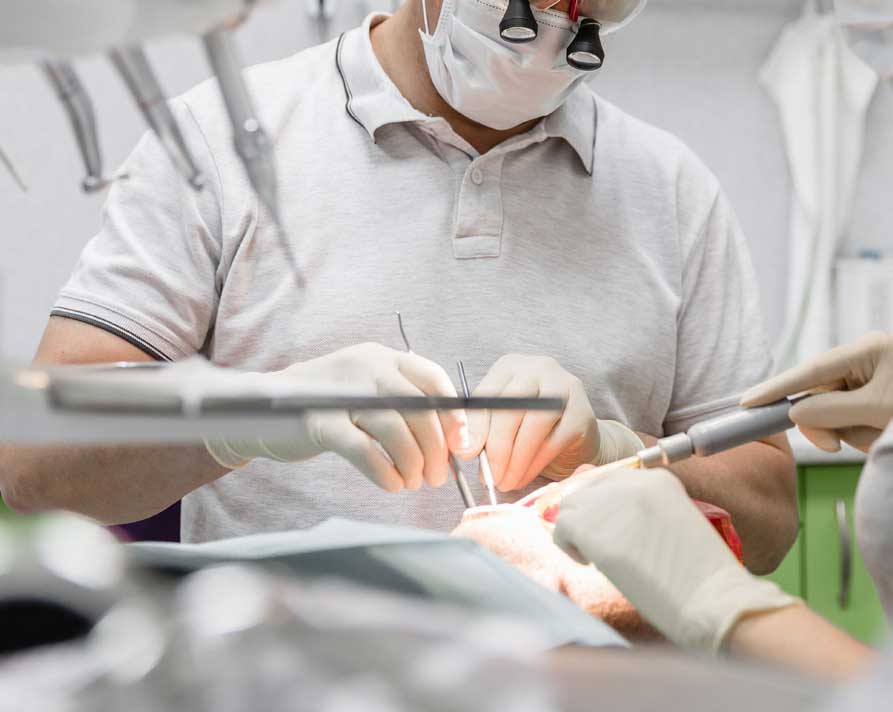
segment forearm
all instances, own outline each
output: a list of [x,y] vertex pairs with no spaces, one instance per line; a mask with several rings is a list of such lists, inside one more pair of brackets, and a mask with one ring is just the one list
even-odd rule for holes
[[[764,574],[773,571],[779,564],[796,538],[799,525],[796,492],[796,468],[785,435],[779,435],[762,442],[753,443],[707,458],[693,457],[670,468],[684,484],[691,497],[714,504],[728,511],[742,540],[746,565],[753,573]],[[656,441],[651,435],[640,435],[649,447]]]
[[113,447],[0,447],[0,492],[8,506],[24,513],[61,509],[80,513],[107,524],[116,524],[139,520],[158,513],[195,489],[224,475],[227,471],[211,458],[204,446],[189,445],[185,446]]
[[864,671],[876,655],[875,651],[852,638],[803,605],[799,605],[747,616],[737,623],[726,639],[726,649],[733,655],[756,658],[800,669],[825,678],[845,679],[853,677]]

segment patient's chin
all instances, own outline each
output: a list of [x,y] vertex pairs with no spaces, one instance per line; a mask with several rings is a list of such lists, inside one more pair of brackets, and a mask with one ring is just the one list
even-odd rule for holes
[[551,590],[564,594],[584,610],[607,623],[633,642],[661,640],[661,636],[643,619],[632,605],[596,567],[578,564],[552,542],[552,526],[542,520],[534,510],[510,505],[500,505],[496,507],[480,507],[468,510],[452,535],[473,540],[515,566],[539,584]]

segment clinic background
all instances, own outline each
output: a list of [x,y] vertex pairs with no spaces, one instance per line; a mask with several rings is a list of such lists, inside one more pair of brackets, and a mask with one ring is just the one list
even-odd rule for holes
[[[593,85],[598,92],[632,114],[673,133],[686,142],[718,176],[738,214],[752,249],[770,338],[775,342],[783,330],[788,274],[788,241],[791,185],[777,109],[757,77],[784,26],[801,15],[803,0],[651,0],[647,11],[627,28],[606,40],[608,59]],[[88,196],[79,190],[83,169],[64,111],[36,66],[0,65],[0,143],[30,189],[23,194],[6,171],[0,167],[0,212],[4,225],[3,256],[0,262],[0,360],[28,361],[34,353],[55,296],[68,277],[83,246],[98,230],[103,194]],[[865,152],[855,191],[853,216],[842,245],[841,254],[855,256],[868,252],[893,257],[891,190],[893,175],[893,92],[878,88],[867,116]],[[389,10],[391,0],[338,0],[332,19],[324,27],[308,17],[307,0],[281,0],[259,8],[237,36],[246,65],[285,57],[356,25],[373,9]],[[77,60],[77,67],[95,102],[105,162],[109,170],[123,161],[146,128],[111,65],[102,57]],[[196,40],[178,38],[150,44],[148,51],[168,95],[176,96],[210,75],[202,49]]]

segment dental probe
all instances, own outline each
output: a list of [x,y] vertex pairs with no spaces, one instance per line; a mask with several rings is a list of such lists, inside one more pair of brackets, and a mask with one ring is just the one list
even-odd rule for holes
[[[476,507],[476,503],[467,482],[461,469],[461,465],[456,457],[452,452],[448,452],[450,468],[464,504],[467,509]],[[401,313],[398,311],[395,312],[398,322],[398,327],[407,353],[413,353],[412,349],[405,331]]]
[[690,427],[686,432],[662,438],[653,446],[639,451],[636,456],[640,467],[662,467],[693,456],[706,457],[783,432],[795,426],[789,417],[790,408],[801,399],[785,399],[769,405],[748,409],[740,409],[728,414],[705,420]]
[[[491,505],[496,506],[498,503],[496,497],[493,476],[485,448],[481,452],[478,458]],[[463,362],[460,360],[457,365],[460,381],[464,397],[470,398],[471,394]]]

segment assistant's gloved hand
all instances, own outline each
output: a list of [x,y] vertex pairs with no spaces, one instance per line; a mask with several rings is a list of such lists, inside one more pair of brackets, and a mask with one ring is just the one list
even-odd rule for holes
[[839,450],[841,440],[866,453],[893,416],[893,335],[876,332],[869,334],[852,344],[841,346],[814,358],[747,391],[741,399],[741,406],[752,407],[767,404],[798,393],[813,391],[819,393],[795,405],[790,412],[790,417],[808,439],[821,449],[832,452]]
[[[294,462],[308,459],[328,451],[341,455],[382,488],[394,492],[403,489],[418,490],[423,482],[440,487],[448,477],[448,451],[466,455],[470,445],[465,411],[424,411],[399,413],[395,411],[329,412],[317,411],[295,420],[295,431],[292,439],[271,441],[255,438],[205,440],[209,453],[222,465],[229,468],[241,467],[254,458],[266,458],[282,462]],[[415,354],[396,351],[380,345],[369,343],[346,348],[320,358],[290,366],[282,371],[266,374],[270,378],[299,379],[311,385],[319,383],[342,384],[357,395],[428,396],[457,397],[456,391],[448,376],[440,366]]]
[[689,498],[681,482],[671,472],[662,469],[634,470],[619,468],[601,475],[592,484],[563,499],[554,535],[555,543],[579,560],[592,562],[632,603],[642,615],[670,640],[685,648],[713,652],[720,649],[728,632],[744,615],[794,605],[800,601],[782,592],[774,583],[755,578],[735,559],[730,550]]
[[523,488],[541,474],[556,480],[567,478],[581,465],[609,463],[634,454],[645,446],[635,432],[615,421],[597,420],[581,380],[567,372],[552,358],[521,355],[508,355],[499,359],[474,391],[475,396],[529,397],[534,396],[563,398],[566,404],[564,412],[510,411],[478,411],[470,414],[470,427],[477,450],[486,448],[495,483],[502,492]]

